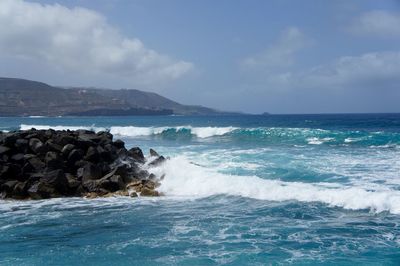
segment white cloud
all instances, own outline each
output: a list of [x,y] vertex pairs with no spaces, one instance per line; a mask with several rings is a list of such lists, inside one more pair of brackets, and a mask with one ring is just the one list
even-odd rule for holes
[[374,53],[368,53],[358,56],[346,56],[338,58],[334,62],[316,67],[309,70],[298,75],[296,82],[308,87],[315,87],[326,88],[332,87],[351,88],[355,86],[358,87],[375,87],[379,89],[387,87],[396,87],[400,89],[398,85],[400,81],[400,52],[376,52]]
[[277,41],[266,49],[266,50],[259,54],[245,58],[242,62],[243,66],[251,68],[261,68],[268,71],[274,71],[278,69],[286,68],[292,66],[294,63],[294,57],[296,52],[307,46],[310,42],[298,28],[294,27],[289,27],[282,32],[281,35]]
[[116,78],[122,78],[136,84],[159,84],[180,78],[189,72],[193,67],[192,63],[173,59],[148,48],[137,38],[129,38],[122,35],[116,28],[112,27],[102,15],[94,11],[78,7],[70,9],[61,5],[45,5],[17,0],[0,0],[0,55],[33,59],[51,64],[57,67],[76,73],[98,76],[110,76]]
[[350,28],[351,32],[362,35],[367,35],[383,37],[400,37],[400,13],[396,13],[382,10],[375,10],[363,14],[354,21]]

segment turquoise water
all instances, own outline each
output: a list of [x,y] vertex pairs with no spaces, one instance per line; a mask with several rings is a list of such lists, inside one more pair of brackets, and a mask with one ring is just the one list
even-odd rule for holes
[[171,158],[166,164],[150,171],[167,174],[160,189],[167,196],[159,198],[112,198],[91,200],[74,198],[39,201],[0,201],[0,265],[58,265],[62,264],[131,265],[249,265],[281,264],[400,265],[400,114],[371,115],[314,115],[207,117],[187,117],[179,116],[157,117],[51,118],[0,118],[0,130],[11,130],[35,127],[64,129],[85,128],[96,130],[110,130],[116,138],[122,138],[128,147],[140,146],[147,152],[150,147]]

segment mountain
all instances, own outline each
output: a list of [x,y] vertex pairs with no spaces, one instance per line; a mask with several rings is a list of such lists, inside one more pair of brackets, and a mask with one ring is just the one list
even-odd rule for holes
[[76,87],[66,88],[56,87],[40,82],[22,79],[10,78],[0,78],[0,116],[37,116],[96,115],[169,115],[173,114],[182,115],[226,115],[231,113],[218,111],[207,107],[184,105],[171,100],[155,93],[141,91],[134,89],[130,90],[126,89],[117,90],[105,89]]

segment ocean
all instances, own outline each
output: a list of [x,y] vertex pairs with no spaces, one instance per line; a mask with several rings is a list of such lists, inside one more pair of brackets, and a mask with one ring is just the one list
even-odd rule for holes
[[122,197],[91,199],[67,198],[33,201],[0,200],[0,265],[273,265],[280,264],[321,265],[400,265],[400,114],[342,114],[338,115],[302,115],[230,116],[213,117],[201,116],[125,117],[60,117],[0,118],[0,131],[34,128],[109,130],[116,138],[123,139],[127,147],[140,146],[147,155],[150,147],[170,158],[165,164],[152,170],[156,174],[166,173],[159,190],[166,195],[158,198],[130,198]]

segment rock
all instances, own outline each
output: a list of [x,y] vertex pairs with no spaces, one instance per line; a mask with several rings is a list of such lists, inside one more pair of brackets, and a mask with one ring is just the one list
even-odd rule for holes
[[7,192],[7,194],[12,192],[13,191],[15,186],[18,182],[19,181],[13,180],[9,181],[8,181],[4,183],[1,187],[2,190]]
[[137,193],[136,192],[132,192],[128,195],[131,197],[138,197]]
[[28,140],[24,139],[17,139],[15,143],[16,144],[14,144],[18,151],[25,153],[27,152],[28,146]]
[[75,163],[76,162],[82,159],[84,155],[84,152],[80,149],[74,149],[69,153],[67,161],[70,165],[74,165]]
[[99,186],[102,188],[107,190],[108,191],[113,192],[125,188],[125,184],[122,179],[121,176],[117,175],[114,175],[108,178],[102,178],[99,183]]
[[16,199],[23,199],[27,197],[28,196],[28,192],[27,191],[29,187],[28,186],[28,182],[18,182],[14,187],[14,189],[12,193],[12,197]]
[[74,190],[76,190],[81,184],[81,183],[78,179],[78,178],[68,173],[67,172],[66,176],[68,184],[69,189]]
[[57,197],[60,195],[56,193],[55,189],[50,186],[49,185],[39,181],[37,181],[29,188],[27,192],[32,199],[43,199],[53,197]]
[[22,164],[25,158],[23,153],[18,153],[14,155],[11,157],[11,161],[12,160],[15,162],[21,163]]
[[155,157],[160,157],[160,156],[154,149],[150,149],[150,156]]
[[43,142],[36,138],[31,138],[29,141],[29,147],[31,150],[32,151],[37,154],[45,153],[47,149],[44,145]]
[[147,165],[154,167],[158,166],[165,162],[166,160],[163,156],[159,156],[159,157],[155,159]]
[[46,153],[45,158],[45,162],[47,167],[52,169],[56,169],[64,167],[63,166],[63,162],[61,158],[58,153],[51,151],[50,151]]
[[117,149],[120,149],[125,147],[125,144],[122,140],[118,139],[116,140],[112,143]]
[[140,195],[141,196],[159,196],[159,195],[158,191],[153,190],[146,187],[145,187],[141,190]]
[[[95,133],[87,130],[72,131],[40,130],[30,130],[5,133],[0,132],[0,197],[4,198],[27,199],[25,198],[38,199],[66,196],[83,196],[90,192],[89,197],[95,197],[108,195],[137,196],[136,192],[144,196],[157,196],[161,194],[154,190],[160,185],[156,176],[141,168],[146,160],[141,149],[137,147],[127,150],[122,140],[113,141],[113,136],[108,132]],[[150,155],[155,156],[148,166],[155,166],[161,164],[165,159],[152,150]]]
[[68,154],[69,155],[71,151],[75,149],[75,145],[71,144],[67,144],[64,146],[63,147],[61,151],[62,155],[66,158],[68,158]]
[[84,182],[87,180],[96,180],[101,178],[102,176],[102,172],[100,168],[96,165],[92,163],[89,162],[85,164],[85,165],[82,169],[82,181]]
[[44,162],[42,162],[39,158],[35,156],[36,157],[30,157],[32,158],[28,159],[28,162],[32,167],[34,169],[37,171],[41,171],[46,166]]
[[63,171],[63,170],[58,169],[56,170],[51,171],[44,173],[44,177],[40,179],[40,181],[54,188],[59,192],[66,192],[68,187],[68,181]]
[[1,145],[0,148],[0,155],[2,155],[8,153],[10,150],[10,148],[6,146]]
[[89,147],[85,156],[84,159],[91,162],[98,162],[100,158],[99,152],[98,152],[97,148],[93,147]]
[[132,158],[138,162],[143,164],[145,162],[145,158],[141,149],[137,147],[132,147],[134,148],[129,149],[128,153]]
[[53,140],[49,139],[51,140],[48,140],[45,144],[48,149],[48,150],[53,151],[59,153],[61,152],[63,148],[62,146],[57,144],[53,142]]

